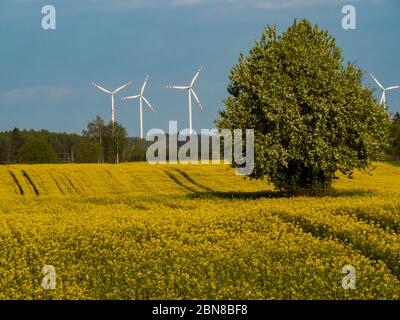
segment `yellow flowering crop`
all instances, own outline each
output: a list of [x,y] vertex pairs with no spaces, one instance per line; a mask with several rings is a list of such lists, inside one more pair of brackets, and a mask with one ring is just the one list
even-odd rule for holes
[[[400,168],[388,163],[377,163],[371,174],[356,173],[353,180],[341,176],[327,197],[283,197],[264,181],[252,181],[235,175],[234,170],[225,165],[153,165],[140,163],[115,165],[28,165],[0,167],[0,299],[400,299]],[[45,290],[41,285],[44,275],[41,268],[46,265],[54,266],[56,273],[56,290]],[[342,286],[344,265],[354,266],[356,273],[356,289],[345,290]]]

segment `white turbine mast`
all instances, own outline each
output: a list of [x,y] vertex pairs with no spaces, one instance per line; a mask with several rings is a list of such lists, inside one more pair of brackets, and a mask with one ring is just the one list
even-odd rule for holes
[[113,91],[106,89],[103,87],[93,82],[91,83],[100,90],[110,95],[111,95],[111,110],[112,122],[114,125],[115,121],[115,100],[114,95],[122,90],[128,86],[132,84],[132,81],[129,81],[115,90]]
[[388,91],[396,89],[400,89],[400,86],[394,86],[385,88],[376,78],[371,72],[370,75],[382,91],[382,95],[381,97],[380,104],[386,107],[386,91]]
[[191,135],[192,133],[192,96],[194,97],[197,103],[201,110],[203,110],[203,107],[197,95],[193,89],[193,87],[198,77],[204,68],[202,66],[197,72],[189,85],[181,86],[172,85],[166,86],[166,88],[184,90],[188,90],[189,102],[189,131]]
[[139,95],[124,97],[120,99],[124,100],[139,99],[140,103],[140,129],[141,139],[145,138],[144,137],[143,128],[143,100],[150,109],[151,111],[155,112],[154,108],[152,106],[149,101],[148,101],[144,95],[144,91],[146,87],[149,77],[150,76],[147,76],[144,82]]

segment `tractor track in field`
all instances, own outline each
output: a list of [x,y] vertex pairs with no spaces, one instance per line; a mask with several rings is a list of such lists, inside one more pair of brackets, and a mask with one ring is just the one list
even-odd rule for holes
[[174,168],[171,170],[166,170],[164,171],[171,180],[172,180],[179,186],[194,194],[211,193],[215,192],[214,191],[206,186],[201,184],[196,181],[191,177],[184,171],[179,169]]
[[61,187],[58,181],[50,171],[48,171],[49,176],[50,176],[56,185],[58,189],[62,195],[66,195],[62,188]]
[[[360,208],[347,211],[340,209],[338,209],[330,214],[341,216],[356,217],[359,221],[363,221],[369,224],[373,224],[375,227],[379,227],[384,231],[387,229],[391,230],[400,236],[400,218],[394,217],[382,217],[370,215]],[[400,212],[400,208],[398,208],[398,212]]]
[[197,191],[196,189],[186,185],[182,182],[180,181],[178,177],[171,172],[169,171],[165,171],[166,175],[175,183],[182,188],[183,188],[188,191],[194,193],[198,193],[198,189]]
[[298,226],[302,231],[311,235],[317,239],[330,239],[346,246],[350,246],[353,250],[370,260],[383,262],[395,277],[400,281],[400,263],[399,259],[394,259],[385,253],[380,254],[378,248],[374,248],[372,244],[369,248],[365,248],[363,244],[357,242],[351,235],[347,235],[345,231],[335,231],[333,228],[326,225],[317,225],[312,221],[303,216],[298,215],[290,216],[290,214],[275,211],[271,213],[283,222],[288,223],[292,223]]
[[175,168],[174,169],[175,171],[179,173],[182,177],[192,184],[204,190],[204,191],[213,192],[215,191],[206,186],[196,181],[191,177],[185,171]]
[[8,170],[9,173],[18,189],[20,193],[20,195],[24,195],[24,190],[15,174],[10,170]]
[[80,193],[69,177],[64,173],[62,174],[70,186],[74,191],[76,194],[80,194]]
[[123,184],[118,179],[113,176],[109,169],[105,169],[106,174],[113,180],[111,181],[114,181],[116,185],[121,192],[124,192],[125,190],[125,188]]
[[38,196],[40,195],[40,192],[38,188],[34,182],[33,181],[31,177],[27,172],[28,171],[23,170],[21,171],[28,184],[32,187],[33,190],[37,197]]

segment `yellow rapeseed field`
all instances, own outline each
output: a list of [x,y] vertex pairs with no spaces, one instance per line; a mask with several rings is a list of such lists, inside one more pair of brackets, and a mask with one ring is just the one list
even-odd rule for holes
[[[400,167],[389,163],[376,163],[371,174],[357,172],[352,180],[342,176],[334,184],[334,190],[322,197],[285,197],[263,181],[251,181],[235,175],[234,169],[223,165],[151,165],[142,163],[114,165],[62,165],[0,166],[0,299],[400,299]],[[54,266],[56,273],[56,290],[46,290],[41,287],[44,265]],[[356,273],[356,289],[345,290],[342,286],[344,265],[354,266]]]

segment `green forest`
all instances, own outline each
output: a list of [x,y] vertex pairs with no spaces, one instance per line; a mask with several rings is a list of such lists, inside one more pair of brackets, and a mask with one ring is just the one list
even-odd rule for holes
[[106,124],[102,118],[98,116],[95,119],[89,122],[81,134],[58,132],[51,132],[47,130],[23,130],[16,128],[9,131],[0,132],[0,164],[11,164],[15,163],[32,164],[55,163],[105,163],[128,162],[145,161],[147,147],[149,143],[136,137],[129,137],[125,128],[118,123],[113,123]]
[[[102,118],[98,116],[93,120],[91,120],[81,134],[58,132],[51,132],[47,130],[23,130],[16,128],[12,130],[0,132],[0,165],[17,163],[28,164],[57,163],[101,163],[134,162],[146,161],[146,151],[150,143],[137,137],[129,137],[125,128],[120,123],[113,123],[106,124]],[[400,112],[393,114],[392,121],[391,134],[392,142],[391,146],[387,153],[387,160],[400,160]]]

